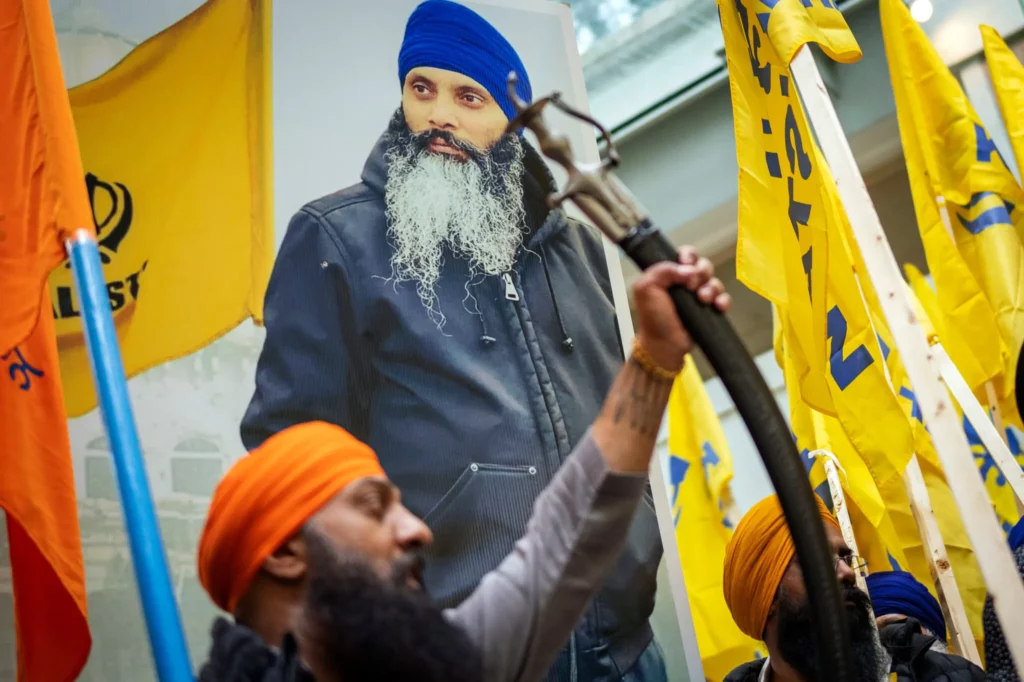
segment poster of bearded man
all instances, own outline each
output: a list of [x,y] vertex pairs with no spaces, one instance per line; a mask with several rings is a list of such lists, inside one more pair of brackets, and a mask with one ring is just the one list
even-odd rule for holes
[[[594,421],[633,335],[617,252],[594,230],[546,204],[557,180],[527,135],[503,134],[515,111],[506,83],[511,70],[518,75],[517,93],[524,101],[557,90],[575,107],[587,109],[582,70],[568,5],[537,0],[510,1],[384,0],[356,3],[309,0],[276,5],[274,27],[275,183],[279,247],[265,302],[266,337],[255,374],[255,391],[241,424],[242,441],[251,450],[290,425],[317,420],[337,424],[373,447],[408,508],[426,521],[434,536],[426,552],[425,588],[441,606],[457,605],[509,553],[525,529],[535,499]],[[666,682],[666,661],[681,652],[679,627],[654,632],[651,621],[663,543],[651,497],[638,511],[622,558],[546,678],[558,682]],[[551,122],[567,134],[583,160],[597,161],[594,131],[559,114]],[[672,596],[667,589],[660,596],[675,623]],[[301,33],[303,41],[276,39]]]

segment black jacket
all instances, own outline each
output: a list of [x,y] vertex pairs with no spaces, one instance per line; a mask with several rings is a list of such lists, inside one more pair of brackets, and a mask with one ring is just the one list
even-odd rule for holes
[[[442,332],[428,316],[413,284],[390,282],[393,246],[388,242],[384,192],[387,171],[384,137],[370,154],[359,184],[307,204],[292,219],[277,257],[265,299],[266,338],[256,372],[256,391],[240,426],[244,445],[250,450],[278,431],[300,422],[321,420],[340,425],[375,450],[388,477],[400,488],[406,506],[429,524],[435,539],[426,564],[425,585],[439,605],[450,608],[465,599],[485,574],[496,567],[523,534],[535,500],[594,421],[623,358],[601,235],[542,203],[554,181],[535,149],[526,148],[528,229],[524,246],[510,274],[480,278],[469,289],[476,303],[467,302],[468,263],[449,253],[435,293],[447,320]],[[621,558],[571,642],[580,679],[617,681],[649,644],[657,570],[663,549],[650,497],[639,509]]]
[[[890,672],[895,674],[897,682],[983,682],[987,679],[984,671],[973,663],[959,656],[937,652],[930,649],[937,637],[923,634],[920,624],[914,618],[886,626],[880,632],[881,643],[892,658]],[[724,682],[757,682],[764,660],[755,660],[740,666],[727,676]]]
[[200,670],[198,682],[315,682],[313,676],[300,664],[294,638],[287,636],[280,651],[273,651],[251,630],[218,617],[212,628],[212,643],[208,660]]

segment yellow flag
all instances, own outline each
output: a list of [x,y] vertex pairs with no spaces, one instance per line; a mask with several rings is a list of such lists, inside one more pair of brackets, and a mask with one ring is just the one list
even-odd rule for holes
[[[1024,340],[1024,248],[1014,223],[1024,219],[1016,210],[1024,196],[962,89],[900,0],[881,0],[882,27],[897,106],[897,112],[923,241],[942,309],[953,325],[970,330],[978,358],[994,357],[998,340],[1005,380],[998,383],[1003,397],[1011,395],[1017,352]],[[949,234],[936,219],[933,202],[941,196],[949,203],[950,228],[957,251],[949,254]],[[977,296],[981,292],[993,316],[989,318]],[[992,335],[992,319],[997,324],[998,336]],[[967,305],[974,309],[969,319]]]
[[826,54],[834,60],[844,63],[851,63],[861,59],[861,51],[841,12],[837,9],[834,0],[761,0],[756,3],[750,3],[747,7],[756,8],[759,22],[766,30],[777,53],[788,66],[801,46],[808,43],[817,43]]
[[727,613],[723,590],[723,571],[725,548],[732,531],[726,516],[729,502],[728,485],[732,477],[732,460],[722,428],[693,361],[688,357],[683,372],[673,388],[668,407],[669,451],[669,478],[672,488],[672,502],[676,535],[689,602],[706,679],[719,682],[737,666],[765,653],[761,644],[741,633],[731,618],[721,616]]
[[737,275],[748,287],[784,309],[796,333],[789,351],[794,354],[803,399],[821,410],[832,411],[825,375],[825,352],[824,267],[811,267],[815,258],[823,259],[827,251],[826,229],[820,203],[820,176],[811,152],[812,138],[786,63],[776,52],[761,22],[768,19],[759,0],[718,0],[730,78],[739,171],[739,200],[737,258]]
[[984,50],[991,77],[992,84],[1019,168],[1024,164],[1024,66],[1003,40],[994,28],[982,25],[980,29],[982,34]]
[[[203,347],[251,316],[261,321],[263,297],[273,257],[270,115],[270,0],[211,0],[176,24],[140,45],[109,72],[69,92],[101,251],[108,293],[128,377]],[[78,416],[92,409],[96,404],[69,267],[61,266],[51,275],[50,284],[68,416]]]
[[[831,495],[823,468],[823,452],[835,456],[841,470],[841,483],[860,553],[868,561],[868,572],[894,570],[911,570],[918,578],[927,577],[927,565],[916,562],[912,565],[904,554],[903,545],[889,512],[890,499],[884,497],[875,480],[876,475],[856,450],[838,420],[813,410],[801,399],[790,355],[782,351],[786,335],[784,331],[776,334],[775,356],[781,359],[786,381],[790,410],[790,424],[812,486],[820,497],[831,507]],[[890,481],[885,491],[899,493],[901,488],[893,485],[892,474],[878,473]],[[785,325],[785,314],[778,314],[781,324]]]
[[[972,342],[974,334],[971,329],[963,329],[951,324],[942,310],[935,292],[920,271],[912,264],[905,264],[904,268],[913,296],[912,300],[917,303],[933,328],[933,332],[973,391],[982,393],[985,382],[996,378],[1002,371],[999,357],[994,355],[980,357],[975,354]],[[917,314],[921,319],[921,311]]]

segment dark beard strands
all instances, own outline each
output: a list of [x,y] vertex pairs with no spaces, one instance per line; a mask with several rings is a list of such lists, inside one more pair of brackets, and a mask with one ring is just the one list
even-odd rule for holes
[[[809,682],[828,682],[819,669],[817,635],[818,629],[812,620],[806,600],[800,604],[780,586],[778,597],[779,602],[777,639],[781,657]],[[844,599],[852,648],[855,679],[859,682],[878,682],[885,679],[888,672],[888,662],[874,626],[870,600],[866,594],[855,587],[844,586]]]
[[303,625],[322,661],[337,678],[349,682],[481,682],[483,658],[462,630],[452,625],[425,595],[405,588],[404,581],[411,567],[421,559],[412,558],[398,562],[388,580],[381,580],[365,560],[356,556],[337,557],[327,540],[314,531],[306,530],[309,570],[309,583],[303,610]]

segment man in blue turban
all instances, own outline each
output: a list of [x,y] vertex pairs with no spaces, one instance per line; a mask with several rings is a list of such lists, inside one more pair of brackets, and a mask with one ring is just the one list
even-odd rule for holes
[[941,608],[934,596],[907,571],[883,571],[869,574],[866,582],[879,631],[879,640],[891,658],[890,671],[897,680],[960,682],[981,682],[986,679],[985,671],[966,659],[949,653],[946,646],[947,628]]
[[[503,135],[514,109],[506,87],[508,73],[516,72],[520,98],[532,98],[530,78],[517,52],[493,25],[467,7],[447,0],[426,0],[409,17],[397,61],[401,103],[366,162],[360,183],[307,204],[293,217],[278,254],[265,301],[266,339],[256,372],[256,391],[241,424],[242,440],[249,451],[293,424],[318,420],[336,424],[371,446],[409,509],[426,521],[434,536],[424,577],[426,587],[441,607],[457,606],[508,553],[524,532],[533,503],[595,419],[622,361],[623,353],[601,235],[546,204],[556,187],[545,163],[522,135]],[[553,680],[662,682],[666,677],[664,662],[649,624],[662,549],[653,507],[646,503],[637,511],[623,556],[546,679]]]
[[867,586],[878,625],[880,629],[890,624],[902,622],[912,618],[919,622],[923,634],[937,638],[934,646],[942,651],[946,650],[947,629],[943,613],[937,600],[911,573],[903,571],[884,571],[870,574],[867,578]]

